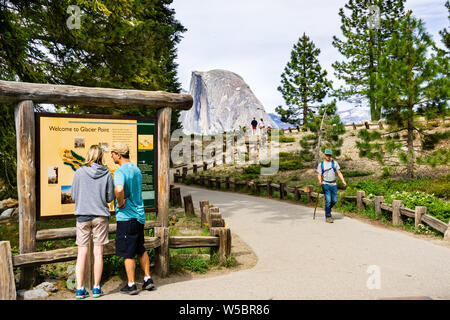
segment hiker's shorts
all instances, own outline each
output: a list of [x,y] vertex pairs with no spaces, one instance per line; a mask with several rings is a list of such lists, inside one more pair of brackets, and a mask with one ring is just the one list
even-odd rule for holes
[[109,217],[103,216],[99,216],[90,221],[82,222],[77,221],[76,226],[76,244],[79,246],[88,246],[89,244],[91,234],[93,235],[93,241],[94,245],[105,245],[110,242],[108,238],[109,224]]
[[142,255],[146,250],[144,246],[144,225],[140,223],[135,219],[131,219],[130,221],[117,221],[116,240],[116,255],[120,257],[127,258],[133,258],[137,255]]

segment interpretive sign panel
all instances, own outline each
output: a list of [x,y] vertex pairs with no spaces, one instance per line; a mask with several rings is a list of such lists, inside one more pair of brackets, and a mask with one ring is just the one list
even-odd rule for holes
[[[154,211],[156,207],[157,157],[156,120],[152,118],[97,115],[83,115],[48,113],[36,113],[36,152],[37,214],[38,218],[66,217],[74,215],[75,205],[71,197],[71,189],[74,173],[83,165],[90,146],[96,144],[104,149],[106,164],[114,179],[114,172],[119,166],[114,163],[109,152],[109,147],[115,142],[123,142],[128,144],[130,152],[130,160],[138,166],[142,173],[142,194],[146,211]],[[110,203],[110,211],[114,212],[114,204]]]

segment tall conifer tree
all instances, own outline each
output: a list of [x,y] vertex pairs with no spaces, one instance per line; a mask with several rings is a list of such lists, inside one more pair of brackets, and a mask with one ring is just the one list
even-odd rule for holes
[[376,96],[378,79],[380,76],[378,70],[379,59],[385,48],[385,43],[392,33],[394,23],[404,15],[404,4],[406,0],[349,0],[345,7],[339,10],[339,15],[341,19],[341,29],[343,38],[333,37],[333,44],[344,57],[344,61],[336,61],[333,65],[337,77],[346,83],[337,91],[342,99],[346,99],[351,102],[358,101],[358,102],[367,101],[370,107],[371,119],[376,120],[380,119],[382,105]]
[[318,58],[320,51],[309,37],[304,33],[303,35],[294,46],[291,52],[291,59],[287,64],[281,76],[281,85],[277,88],[282,94],[287,106],[287,110],[280,106],[276,107],[276,112],[280,115],[283,122],[294,124],[306,123],[309,111],[313,109],[318,109],[318,105],[326,96],[328,92],[332,87],[332,82],[326,79],[327,74],[326,70],[322,70]]

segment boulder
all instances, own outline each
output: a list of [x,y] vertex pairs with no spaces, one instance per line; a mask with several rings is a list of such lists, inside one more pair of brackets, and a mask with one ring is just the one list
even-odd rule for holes
[[0,215],[0,217],[6,217],[4,218],[10,217],[12,216],[15,209],[16,208],[11,208],[4,210]]
[[46,291],[47,292],[54,292],[58,291],[58,289],[53,283],[49,282],[44,282],[33,288],[36,289],[42,289]]
[[19,290],[17,293],[17,295],[25,300],[40,299],[48,297],[50,295],[43,289],[34,289],[32,290]]
[[10,198],[0,201],[0,210],[14,207],[18,205],[18,201],[15,199]]

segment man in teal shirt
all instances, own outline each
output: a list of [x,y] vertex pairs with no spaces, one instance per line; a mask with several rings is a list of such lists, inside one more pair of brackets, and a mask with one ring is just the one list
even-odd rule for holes
[[129,148],[125,143],[117,142],[111,146],[111,156],[114,162],[120,166],[114,173],[114,181],[116,200],[115,205],[117,226],[116,235],[116,255],[124,258],[124,263],[128,279],[128,283],[120,292],[133,295],[138,293],[135,281],[135,270],[136,266],[134,258],[138,255],[140,265],[145,274],[144,280],[143,289],[148,290],[154,289],[154,285],[150,273],[150,264],[148,255],[144,245],[144,235],[145,215],[142,196],[142,175],[140,169],[133,163],[129,160]]

